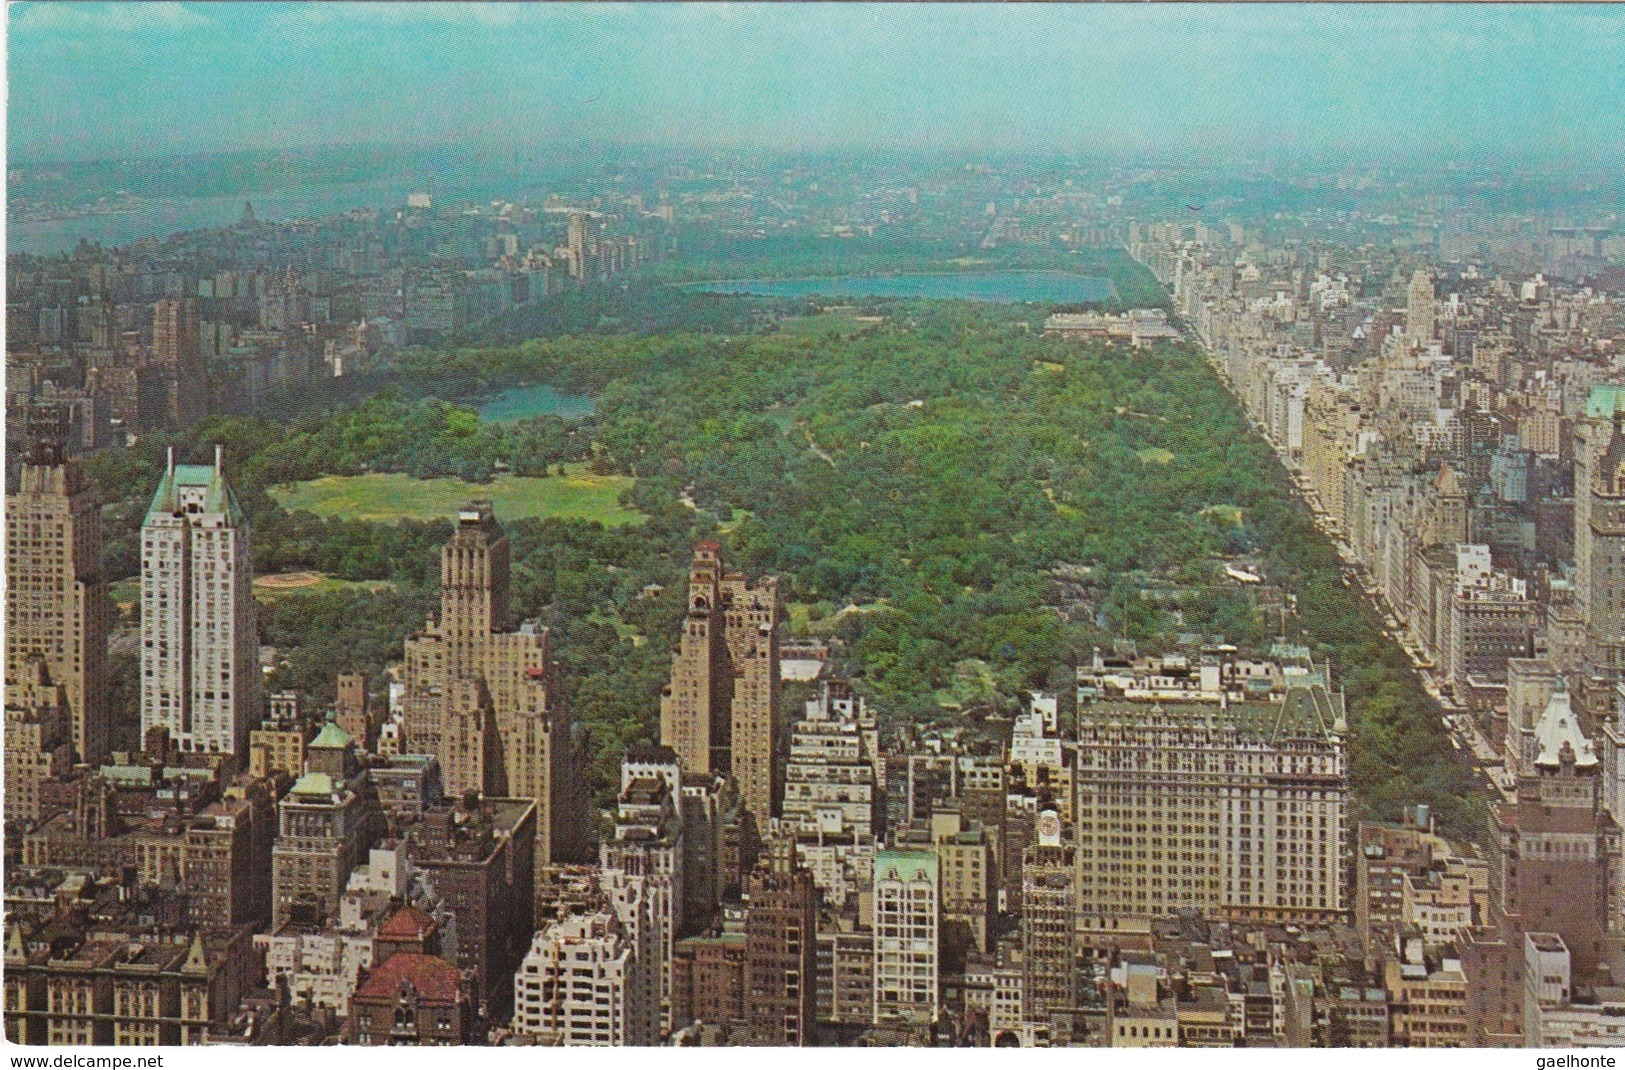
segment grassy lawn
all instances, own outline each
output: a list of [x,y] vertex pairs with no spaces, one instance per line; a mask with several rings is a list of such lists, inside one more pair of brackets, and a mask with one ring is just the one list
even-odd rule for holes
[[813,315],[784,317],[778,321],[778,330],[785,335],[807,337],[825,337],[835,335],[852,335],[858,333],[870,325],[858,321],[856,312],[841,310],[823,312]]
[[818,621],[811,621],[809,612],[810,604],[789,601],[786,605],[790,633],[796,637],[813,636],[826,636],[834,633],[837,620],[828,616]]
[[371,591],[393,589],[394,585],[391,581],[381,580],[352,581],[328,576],[318,572],[295,572],[258,576],[253,581],[253,594],[258,601],[268,602],[289,596],[352,589]]
[[633,483],[632,477],[592,475],[584,465],[568,465],[566,476],[538,477],[499,476],[485,484],[475,484],[451,477],[420,480],[398,473],[327,477],[273,489],[270,494],[287,510],[306,510],[320,516],[383,522],[416,519],[450,518],[471,499],[490,499],[499,520],[551,517],[597,521],[609,527],[641,523],[645,516],[636,510],[619,505],[619,493]]

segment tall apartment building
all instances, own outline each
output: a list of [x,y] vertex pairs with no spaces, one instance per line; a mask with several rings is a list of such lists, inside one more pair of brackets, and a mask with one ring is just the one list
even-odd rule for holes
[[580,778],[568,713],[546,629],[527,621],[515,630],[508,627],[509,555],[507,537],[486,501],[476,501],[459,511],[457,530],[441,551],[441,612],[405,645],[404,741],[399,752],[430,754],[439,758],[446,795],[455,796],[471,790],[489,796],[534,799],[537,805],[535,862],[538,867],[578,857],[586,835],[586,813],[580,802]]
[[427,810],[406,835],[414,865],[454,919],[454,938],[442,942],[441,953],[469,976],[476,1008],[492,1018],[505,1018],[512,993],[509,981],[529,946],[535,926],[535,807],[534,800],[485,798],[469,806],[460,801]]
[[673,957],[677,937],[684,930],[685,874],[684,829],[677,796],[666,780],[658,776],[635,776],[628,778],[619,797],[614,837],[600,845],[599,887],[624,923],[634,930],[638,942],[647,937],[657,969],[657,1006],[663,1026],[670,1026]]
[[378,831],[376,809],[365,777],[357,767],[352,740],[331,721],[308,746],[304,772],[278,804],[278,835],[271,854],[272,928],[280,927],[296,915],[318,923],[335,917],[352,871],[365,859]]
[[696,545],[690,569],[688,607],[679,644],[674,653],[671,681],[661,698],[661,742],[675,750],[686,772],[723,774],[733,777],[745,808],[762,829],[774,814],[781,789],[775,760],[779,715],[779,625],[784,617],[776,578],[766,577],[753,584],[742,574],[723,572],[720,545],[708,539]]
[[514,976],[514,1004],[513,1027],[515,1033],[562,1046],[652,1046],[660,1040],[658,1008],[647,1001],[646,986],[639,984],[639,973],[648,969],[631,934],[608,908],[570,915],[551,923],[535,934],[529,951]]
[[1625,828],[1625,680],[1616,685],[1613,698],[1614,713],[1612,718],[1598,716],[1599,735],[1598,746],[1603,768],[1603,784],[1601,790],[1601,805],[1617,824]]
[[195,298],[166,298],[155,303],[153,318],[153,362],[163,371],[165,419],[169,427],[179,430],[190,426],[207,414],[208,391],[202,368],[199,316]]
[[146,515],[142,530],[141,641],[141,722],[143,737],[157,727],[166,730],[173,745],[184,751],[246,755],[250,731],[260,722],[262,711],[259,653],[252,588],[253,562],[248,521],[225,478],[221,448],[217,446],[214,465],[176,465],[171,451],[168,465]]
[[860,922],[858,904],[853,903],[850,908],[839,912],[826,909],[820,913],[816,963],[817,979],[817,1014],[820,1022],[841,1025],[873,1025],[875,1009],[873,975],[875,965],[873,932]]
[[1405,334],[1412,347],[1425,348],[1433,338],[1436,318],[1434,284],[1430,272],[1425,268],[1419,268],[1413,275],[1409,285]]
[[1077,906],[1075,849],[1062,841],[1060,818],[1053,809],[1040,813],[1037,827],[1038,842],[1027,849],[1023,864],[1022,918],[1023,1016],[1029,1022],[1042,1022],[1051,1012],[1072,1010],[1077,1004],[1075,945]]
[[1586,660],[1593,673],[1613,681],[1625,677],[1625,386],[1596,386],[1587,401],[1583,420],[1577,422],[1575,446],[1575,597],[1586,632]]
[[1319,500],[1321,506],[1339,530],[1346,530],[1347,520],[1345,505],[1345,471],[1360,431],[1361,407],[1355,396],[1333,384],[1318,382],[1311,385],[1305,403],[1302,436],[1302,470],[1304,481]]
[[852,695],[847,684],[826,680],[818,697],[808,700],[806,717],[793,725],[784,779],[782,814],[800,836],[815,838],[846,835],[860,840],[873,836],[877,750],[875,722],[861,697]]
[[77,459],[66,456],[67,416],[60,408],[37,409],[29,427],[30,449],[21,468],[19,488],[6,501],[5,679],[8,709],[13,706],[12,693],[40,680],[40,673],[31,663],[43,667],[46,687],[60,686],[68,709],[68,740],[81,760],[98,763],[109,749],[106,653],[109,605],[100,563],[101,541],[100,515],[94,492]]
[[[1458,546],[1456,580],[1450,602],[1447,677],[1459,700],[1470,707],[1483,704],[1487,695],[1504,698],[1509,660],[1530,657],[1537,625],[1538,605],[1528,594],[1526,582],[1489,567],[1490,547],[1465,544]],[[1475,555],[1478,560],[1469,562],[1469,555]]]
[[938,866],[936,854],[926,850],[887,850],[876,854],[873,889],[874,1021],[880,1024],[929,1025],[936,1021],[939,1013]]
[[1552,933],[1529,933],[1524,936],[1523,1041],[1528,1048],[1615,1048],[1625,1045],[1625,1000],[1616,986],[1594,986],[1574,974],[1569,949],[1559,935]]
[[299,716],[296,705],[292,716],[271,715],[259,724],[249,735],[248,770],[253,777],[264,778],[279,770],[291,776],[299,774],[303,770],[306,742],[314,733]]
[[939,861],[940,939],[943,946],[986,953],[997,902],[997,875],[992,838],[979,822],[966,819],[961,810],[943,810],[932,815],[930,823],[930,844]]
[[372,750],[376,741],[377,725],[372,716],[370,705],[368,676],[360,672],[346,672],[337,674],[335,707],[339,726],[352,735],[364,750]]
[[272,856],[277,819],[269,784],[256,779],[239,780],[227,789],[227,797],[212,803],[187,823],[184,835],[182,885],[187,894],[189,922],[196,929],[223,928],[246,924],[263,925],[270,917],[271,886],[267,878],[273,868]]
[[1316,672],[1289,678],[1271,701],[1161,702],[1101,701],[1079,707],[1075,814],[1079,908],[1090,925],[1107,931],[1133,918],[1138,924],[1188,908],[1255,920],[1331,920],[1345,909],[1342,857],[1348,801],[1343,697]]
[[745,920],[744,1004],[749,1042],[760,1046],[806,1046],[812,1042],[816,1011],[817,892],[810,873],[796,862],[794,843],[777,841],[768,860],[751,875],[748,884],[748,904]]
[[1537,748],[1532,771],[1518,777],[1515,802],[1491,802],[1489,818],[1489,883],[1491,922],[1518,932],[1557,934],[1568,950],[1576,976],[1590,976],[1605,956],[1604,942],[1619,934],[1621,926],[1622,851],[1620,827],[1602,806],[1604,770],[1591,742],[1583,733],[1565,692],[1558,690],[1535,726]]
[[42,806],[44,784],[65,774],[72,766],[73,749],[70,743],[70,714],[64,687],[51,682],[44,662],[37,659],[29,661],[30,677],[19,679],[8,677],[5,690],[4,819],[32,821],[46,816]]
[[734,1026],[745,1021],[745,934],[736,927],[717,936],[684,938],[676,943],[673,965],[672,1019],[674,1028],[681,1029],[697,1021],[712,1025]]
[[1503,753],[1507,771],[1515,776],[1532,771],[1538,744],[1535,734],[1535,727],[1557,689],[1559,674],[1549,658],[1518,658],[1509,660],[1507,670],[1506,732],[1503,741]]

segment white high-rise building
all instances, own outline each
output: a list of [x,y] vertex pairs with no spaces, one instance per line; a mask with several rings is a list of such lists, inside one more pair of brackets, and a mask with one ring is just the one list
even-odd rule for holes
[[1406,336],[1413,348],[1425,348],[1432,339],[1436,324],[1435,294],[1433,280],[1427,268],[1419,268],[1413,275],[1408,289]]
[[561,918],[534,934],[531,948],[514,977],[514,1032],[566,1046],[651,1046],[659,1042],[658,1009],[653,998],[652,969],[640,954],[635,934],[608,909]]
[[879,851],[876,856],[873,883],[875,1021],[879,1023],[922,1025],[934,1023],[938,1015],[939,956],[938,945],[938,858],[933,852],[922,850]]
[[224,476],[222,456],[218,446],[214,465],[175,465],[172,454],[142,528],[141,667],[140,711],[143,736],[156,726],[167,729],[171,744],[184,751],[246,754],[249,732],[262,716],[259,656],[252,591],[253,565],[247,520]]
[[632,776],[641,763],[631,760],[623,766],[624,788],[619,797],[614,838],[600,844],[599,889],[640,947],[647,938],[649,950],[645,955],[656,979],[656,1006],[662,1026],[669,1026],[674,944],[684,925],[684,851],[682,818],[666,775]]

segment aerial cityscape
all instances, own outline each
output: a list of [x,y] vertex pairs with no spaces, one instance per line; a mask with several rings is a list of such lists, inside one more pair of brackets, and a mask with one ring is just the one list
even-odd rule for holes
[[[1625,1045],[1625,130],[1623,15],[1586,8],[1250,8],[710,5],[18,4],[10,8],[5,321],[4,1030],[11,1045],[1300,1048],[1588,1048]],[[1349,33],[1362,37],[1371,68],[1327,59]],[[1415,67],[1417,38],[1446,42],[1432,71]],[[1587,55],[1541,56],[1579,34]],[[1009,63],[1046,67],[1012,87]]]

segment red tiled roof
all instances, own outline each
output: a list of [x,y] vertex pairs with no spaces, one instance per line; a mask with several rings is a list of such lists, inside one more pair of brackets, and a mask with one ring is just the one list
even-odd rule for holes
[[404,905],[397,910],[379,926],[377,936],[387,941],[419,940],[432,931],[435,925],[433,918],[423,911],[410,905]]
[[355,999],[374,1002],[387,1002],[397,999],[403,984],[410,983],[416,990],[420,1004],[452,1005],[458,1001],[461,988],[461,974],[457,967],[438,957],[403,952],[396,954],[376,968],[356,992]]

